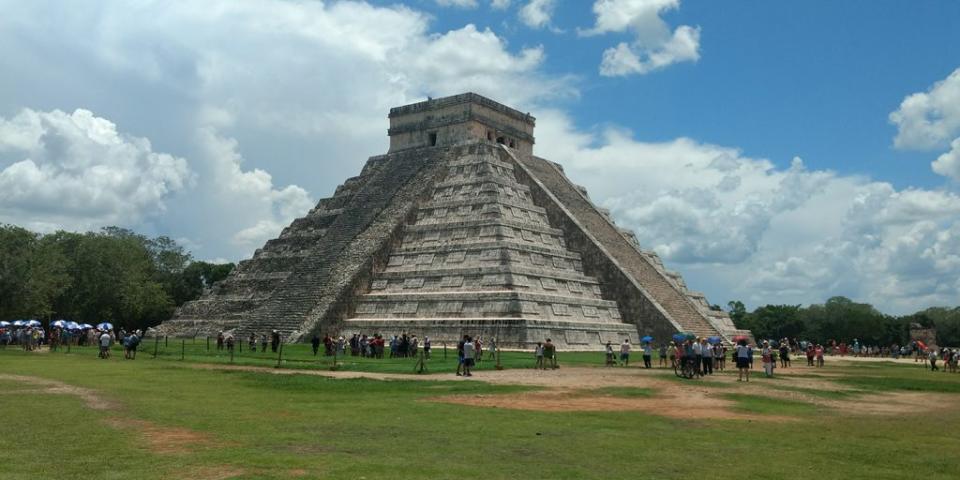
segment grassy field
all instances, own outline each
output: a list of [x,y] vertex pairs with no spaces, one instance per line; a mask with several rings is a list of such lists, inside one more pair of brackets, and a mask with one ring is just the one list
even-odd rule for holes
[[[552,390],[551,385],[486,383],[484,377],[512,373],[491,371],[495,362],[483,362],[474,380],[460,380],[448,374],[455,366],[453,353],[435,352],[423,380],[335,379],[309,374],[329,370],[328,359],[315,359],[304,345],[284,349],[283,371],[303,368],[304,374],[274,375],[275,353],[236,354],[234,364],[266,367],[261,372],[194,368],[199,364],[230,364],[229,355],[207,351],[204,341],[183,344],[185,361],[180,361],[180,343],[172,340],[152,359],[152,343],[145,343],[137,361],[124,361],[118,351],[111,360],[98,360],[92,349],[72,349],[70,353],[28,353],[12,348],[0,352],[0,407],[5,415],[0,436],[0,478],[367,478],[688,478],[898,478],[953,479],[960,470],[960,374],[929,373],[914,365],[831,362],[823,370],[768,381],[756,374],[749,385],[736,383],[732,370],[708,380],[674,381],[672,372],[602,368],[602,353],[564,353],[556,379],[576,373],[586,380],[617,370],[621,383],[636,377],[636,382],[576,390],[575,384]],[[564,399],[600,398],[610,405],[670,401],[667,394],[713,395],[739,418],[688,418],[660,415],[640,409],[546,411],[461,405],[434,401],[445,398],[527,398],[549,390]],[[923,407],[924,394],[938,407],[891,414],[856,414],[856,399],[896,393]],[[413,373],[412,359],[347,359],[340,369],[384,373]],[[533,362],[528,354],[505,353],[501,364],[519,374]]]

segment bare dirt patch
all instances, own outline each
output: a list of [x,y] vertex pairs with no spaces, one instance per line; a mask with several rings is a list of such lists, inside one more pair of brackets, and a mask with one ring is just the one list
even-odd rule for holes
[[0,374],[0,380],[10,380],[28,384],[39,388],[31,389],[30,393],[55,394],[76,396],[83,400],[86,406],[94,410],[108,410],[117,408],[117,403],[101,396],[92,390],[67,384],[59,381],[39,377],[20,375]]
[[200,480],[226,480],[244,475],[246,471],[238,467],[227,465],[226,466],[210,467],[211,466],[197,467],[193,468],[184,473],[183,478],[188,478]]
[[154,453],[168,454],[185,453],[197,447],[210,446],[215,445],[209,435],[180,427],[171,427],[161,426],[146,420],[115,417],[109,417],[103,420],[109,425],[118,429],[132,429],[141,435],[146,441]]
[[792,420],[788,417],[743,413],[732,410],[735,402],[721,398],[715,395],[689,395],[682,392],[682,388],[666,385],[653,397],[622,397],[591,394],[589,390],[548,389],[543,391],[512,394],[482,395],[454,395],[429,398],[428,401],[485,407],[557,412],[574,411],[641,411],[645,413],[673,418],[694,419],[725,419],[783,421]]

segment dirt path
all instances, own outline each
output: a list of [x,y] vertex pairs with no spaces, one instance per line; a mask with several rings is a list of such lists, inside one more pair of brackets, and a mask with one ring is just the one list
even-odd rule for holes
[[[925,392],[856,392],[846,385],[833,381],[840,373],[797,367],[779,370],[777,383],[763,382],[737,382],[737,376],[729,372],[715,375],[706,380],[676,381],[663,369],[569,367],[553,370],[517,369],[478,372],[471,378],[458,377],[451,373],[424,375],[342,371],[277,369],[264,367],[193,364],[192,369],[243,371],[284,375],[311,375],[332,378],[362,378],[378,380],[445,381],[477,381],[498,385],[517,385],[543,388],[536,391],[506,394],[454,395],[431,397],[424,401],[498,408],[544,411],[639,411],[675,418],[696,418],[787,421],[795,417],[753,414],[739,410],[727,394],[741,394],[808,403],[843,414],[872,415],[891,415],[930,412],[951,404],[952,396]],[[613,387],[640,388],[655,390],[653,396],[618,396],[602,390]],[[826,398],[815,391],[837,392],[846,391],[851,394],[843,399]],[[876,359],[862,359],[857,361],[872,361]]]

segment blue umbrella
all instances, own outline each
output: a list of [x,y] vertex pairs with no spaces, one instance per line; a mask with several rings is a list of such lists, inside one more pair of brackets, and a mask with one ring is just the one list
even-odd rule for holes
[[65,328],[69,330],[78,330],[82,327],[80,325],[73,321],[68,321],[70,322],[66,322]]
[[12,325],[10,322],[6,321],[0,321],[0,327],[8,327]]
[[710,336],[712,337],[708,337],[708,342],[712,344],[720,344],[722,341],[721,337],[717,336]]
[[107,322],[102,322],[96,326],[97,329],[103,331],[113,330],[113,326],[111,323]]
[[686,340],[686,335],[683,333],[677,333],[672,336],[672,339],[676,342],[680,343]]
[[25,325],[31,327],[39,327],[42,325],[40,321],[36,320],[30,320],[26,322],[25,321]]
[[641,342],[645,342],[648,343],[653,341],[654,340],[653,337],[648,335],[641,338]]
[[66,328],[66,327],[68,323],[64,320],[61,320],[63,319],[52,322],[51,322],[50,326],[53,327],[62,328]]
[[79,327],[80,329],[89,330],[87,329],[92,329],[94,328],[92,325],[85,323],[84,324],[80,324]]
[[11,324],[16,327],[20,327],[25,325],[25,322],[22,320],[16,320]]

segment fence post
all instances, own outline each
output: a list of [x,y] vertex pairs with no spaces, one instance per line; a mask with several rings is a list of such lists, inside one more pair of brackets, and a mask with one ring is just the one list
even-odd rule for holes
[[206,350],[209,351],[210,349],[210,338],[208,335],[206,338]]
[[159,336],[155,336],[155,346],[153,354],[153,355],[154,360],[157,356],[158,350]]
[[230,363],[232,364],[234,361],[234,351],[232,347],[230,350]]
[[184,360],[185,352],[185,339],[182,339],[181,352],[181,360]]
[[447,343],[445,342],[443,342],[443,346],[444,358],[445,362],[447,359]]
[[277,364],[275,368],[280,368],[281,366],[282,355],[283,347],[283,342],[281,341],[279,345],[278,353]]
[[239,353],[242,353],[242,347],[243,343],[242,338],[240,341],[234,342],[238,344],[239,349]]
[[168,338],[169,337],[165,335],[165,347],[166,349],[169,345]]

